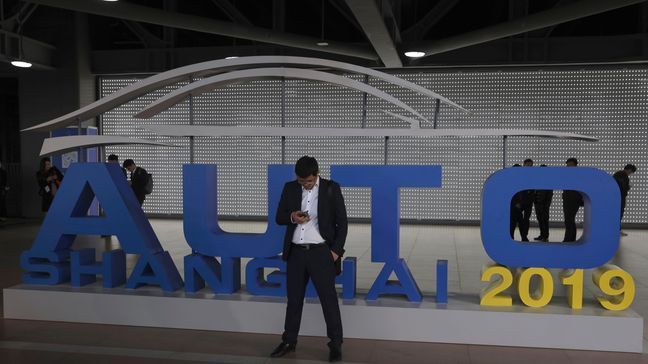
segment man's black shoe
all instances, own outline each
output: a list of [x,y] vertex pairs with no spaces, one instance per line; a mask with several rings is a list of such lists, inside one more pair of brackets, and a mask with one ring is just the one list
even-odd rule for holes
[[521,241],[524,242],[529,242],[528,238],[527,237],[523,237]]
[[535,237],[534,240],[538,241],[539,240],[543,240],[543,237],[541,236],[537,236],[539,237]]
[[340,349],[338,348],[332,347],[330,348],[329,357],[329,362],[338,362],[342,360],[342,353]]
[[296,344],[290,344],[283,342],[282,343],[278,345],[276,349],[272,352],[270,356],[274,358],[278,357],[282,357],[288,353],[290,352],[294,352],[296,348]]

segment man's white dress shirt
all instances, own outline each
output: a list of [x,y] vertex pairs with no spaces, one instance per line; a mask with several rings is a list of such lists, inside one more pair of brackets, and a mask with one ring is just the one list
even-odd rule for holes
[[318,177],[314,186],[311,190],[307,190],[302,186],[302,196],[301,211],[307,211],[309,215],[310,220],[303,224],[298,225],[293,236],[292,242],[296,244],[313,244],[322,243],[326,240],[319,234],[318,215],[318,201],[320,178]]

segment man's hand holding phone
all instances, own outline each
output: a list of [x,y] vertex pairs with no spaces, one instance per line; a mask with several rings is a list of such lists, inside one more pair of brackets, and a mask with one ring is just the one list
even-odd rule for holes
[[306,223],[311,220],[310,219],[308,212],[309,211],[296,211],[291,214],[291,218],[294,223],[298,224],[302,224]]

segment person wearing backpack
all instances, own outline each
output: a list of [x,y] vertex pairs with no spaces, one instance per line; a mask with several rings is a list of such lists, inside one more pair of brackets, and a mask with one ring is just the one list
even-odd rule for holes
[[129,184],[130,184],[137,199],[141,207],[142,206],[147,194],[147,186],[149,183],[149,175],[146,170],[142,168],[137,166],[132,159],[128,159],[124,161],[123,166],[130,174],[130,179]]

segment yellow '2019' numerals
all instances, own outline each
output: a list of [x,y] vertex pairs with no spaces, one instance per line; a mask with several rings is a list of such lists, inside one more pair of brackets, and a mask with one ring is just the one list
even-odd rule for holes
[[[487,286],[482,289],[481,296],[480,305],[487,306],[512,306],[512,297],[509,295],[501,293],[509,288],[513,282],[513,275],[509,269],[500,265],[492,265],[490,266],[484,266],[482,270],[481,281],[490,282]],[[492,276],[496,276],[500,277],[491,281]]]
[[629,273],[614,265],[608,264],[594,270],[592,276],[593,282],[597,285],[604,295],[596,297],[600,304],[606,309],[614,311],[626,310],[633,302],[635,294],[635,284],[633,279]]
[[[523,270],[519,276],[517,284],[518,292],[521,300],[526,306],[533,307],[544,307],[550,302],[553,295],[554,287],[553,279],[550,272],[546,269],[540,268],[530,268]],[[530,293],[531,280],[534,275],[539,276],[540,282],[534,294]]]
[[573,270],[563,270],[560,274],[561,281],[563,285],[567,286],[567,298],[569,306],[573,309],[582,309],[583,293],[583,269],[575,269]]
[[[635,286],[634,281],[630,274],[615,265],[607,264],[593,271],[592,277],[593,281],[603,294],[596,297],[599,302],[605,309],[618,311],[627,309],[633,302],[635,294]],[[527,268],[516,272],[517,283],[516,287],[520,298],[523,304],[530,307],[544,307],[551,301],[554,289],[554,283],[550,271],[544,268]],[[513,273],[509,268],[496,264],[487,266],[482,269],[481,280],[489,283],[481,292],[481,305],[488,306],[512,306],[512,296],[502,293],[513,284]],[[562,270],[559,275],[562,284],[567,287],[567,299],[569,306],[573,309],[581,309],[583,301],[583,269]],[[539,281],[537,289],[531,293],[531,281],[534,276],[538,277]]]

